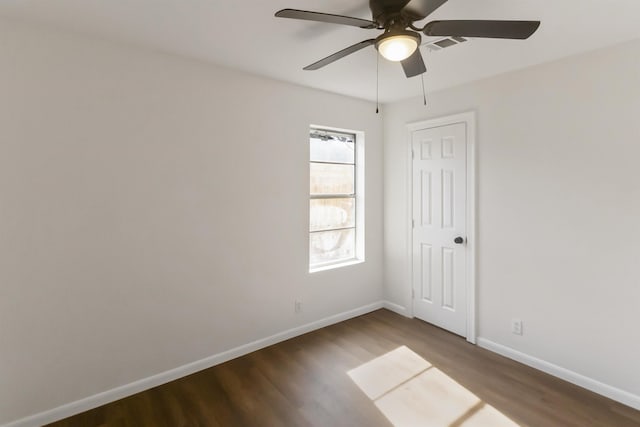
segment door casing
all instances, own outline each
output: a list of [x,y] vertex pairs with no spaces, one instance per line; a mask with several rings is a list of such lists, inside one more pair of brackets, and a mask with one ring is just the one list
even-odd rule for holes
[[407,308],[411,317],[414,317],[413,274],[413,229],[412,225],[413,217],[413,168],[412,145],[412,133],[419,130],[461,123],[465,123],[467,131],[467,190],[466,195],[467,201],[466,212],[467,242],[466,246],[467,254],[467,270],[466,279],[467,301],[467,341],[476,345],[477,332],[476,274],[476,252],[477,244],[476,221],[476,113],[471,111],[458,114],[431,119],[407,124],[407,161],[409,166],[407,176],[407,254],[408,266],[407,277],[410,304]]

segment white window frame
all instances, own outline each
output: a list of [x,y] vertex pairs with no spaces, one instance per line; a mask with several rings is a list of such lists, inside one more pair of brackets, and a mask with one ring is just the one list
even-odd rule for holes
[[[355,136],[355,209],[356,213],[355,224],[355,258],[310,265],[310,254],[308,253],[307,260],[309,264],[309,273],[314,273],[359,264],[365,262],[365,135],[363,131],[359,131],[328,126],[311,124],[309,128],[309,132],[315,130],[335,132],[350,134]],[[307,151],[307,161],[309,165],[311,164],[309,151]],[[307,214],[308,221],[311,219],[309,210]],[[311,231],[309,230],[307,237],[309,240]],[[309,192],[308,200],[312,199]],[[310,169],[307,175],[310,178]]]

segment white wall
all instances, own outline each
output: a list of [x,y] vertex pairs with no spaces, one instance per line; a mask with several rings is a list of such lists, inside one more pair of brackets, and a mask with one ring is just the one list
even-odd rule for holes
[[[478,130],[478,300],[479,336],[640,396],[640,332],[640,134],[640,43],[638,41],[431,94],[429,108],[422,107],[421,98],[384,106],[385,130],[385,295],[388,300],[407,308],[410,304],[410,283],[407,274],[407,123],[465,111],[477,111]],[[524,337],[510,334],[510,320],[516,316],[524,320]]]
[[[0,424],[101,392],[321,318],[379,301],[382,295],[382,122],[370,103],[269,80],[197,62],[18,23],[1,22],[0,35]],[[312,123],[365,131],[366,135],[366,263],[312,275],[308,274],[308,126]],[[293,315],[295,297],[303,299],[303,314]]]

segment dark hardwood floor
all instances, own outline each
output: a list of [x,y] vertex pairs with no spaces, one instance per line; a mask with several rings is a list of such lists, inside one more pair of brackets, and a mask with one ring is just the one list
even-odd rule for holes
[[465,340],[418,320],[408,319],[385,310],[375,312],[298,337],[172,382],[50,425],[53,426],[222,426],[313,426],[326,427],[349,426],[391,426],[390,422],[348,376],[347,371],[399,347],[405,345],[471,392],[521,426],[609,426],[613,427],[640,426],[640,412],[538,371],[469,344]]

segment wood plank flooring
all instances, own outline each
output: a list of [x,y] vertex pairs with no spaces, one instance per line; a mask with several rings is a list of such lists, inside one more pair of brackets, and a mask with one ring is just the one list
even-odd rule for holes
[[192,375],[50,425],[58,427],[125,426],[209,426],[232,427],[311,426],[326,427],[349,426],[392,426],[389,421],[369,398],[355,384],[347,374],[349,370],[404,345],[481,399],[521,426],[543,427],[566,426],[600,426],[615,427],[640,426],[640,412],[538,371],[469,344],[463,339],[418,320],[406,318],[385,310],[380,310],[275,345]]

